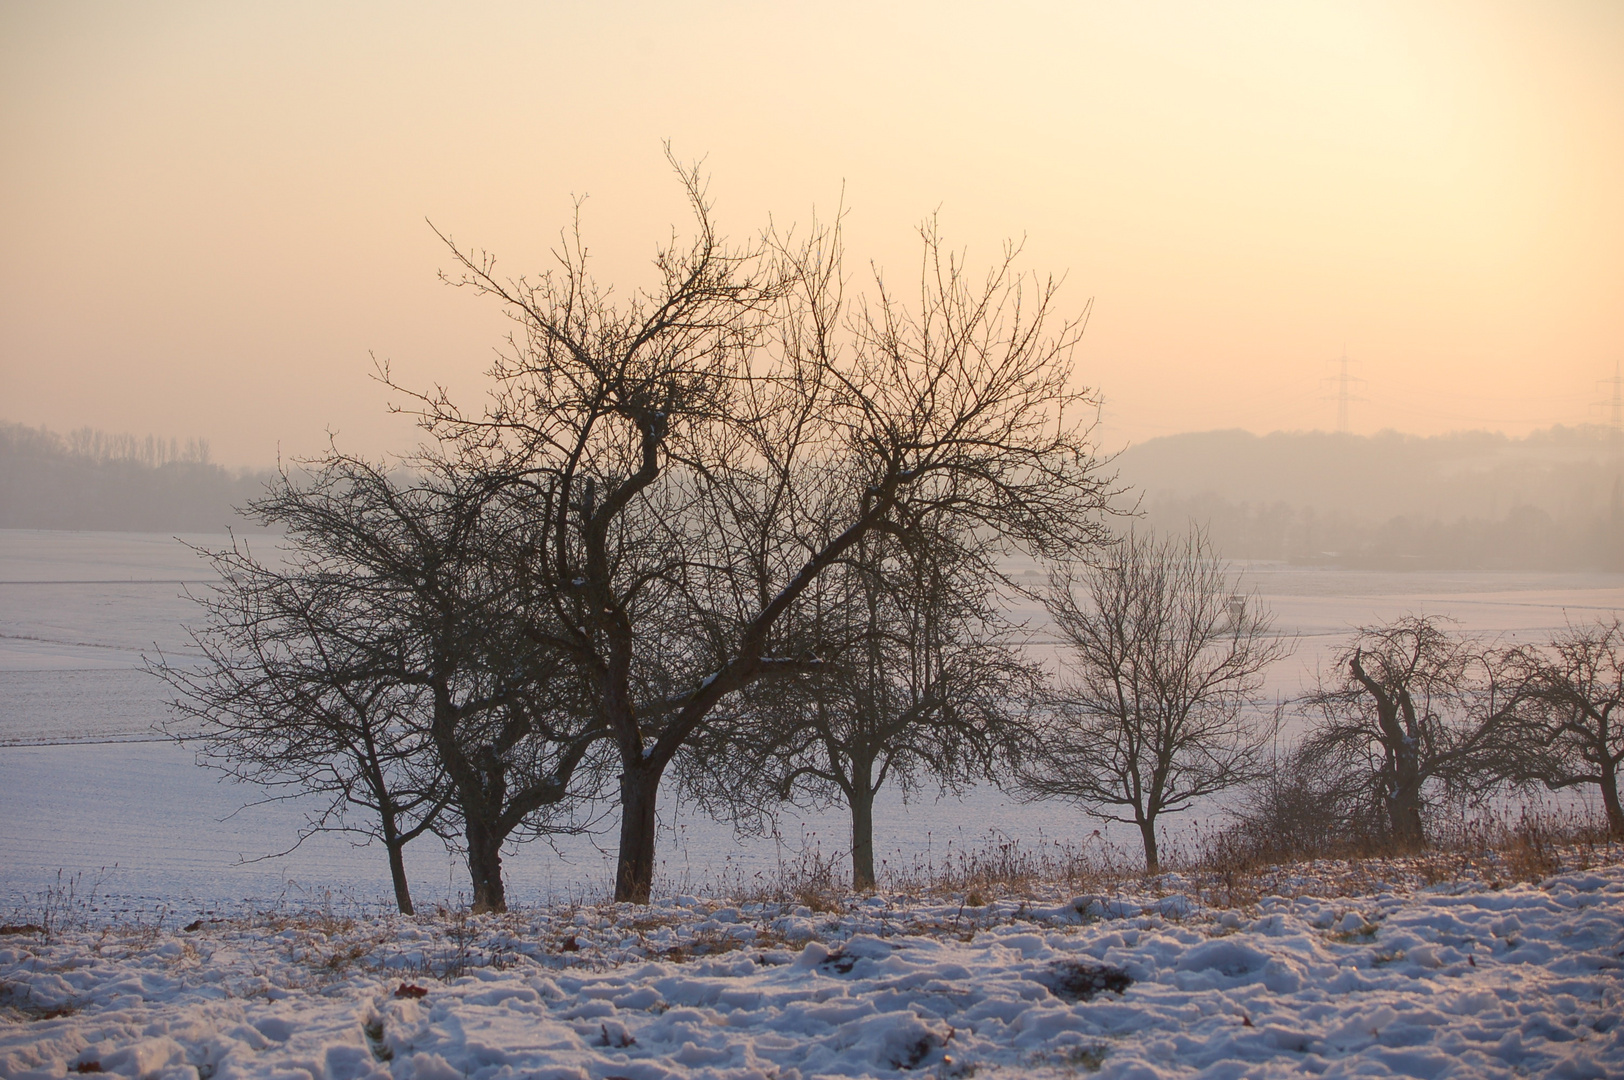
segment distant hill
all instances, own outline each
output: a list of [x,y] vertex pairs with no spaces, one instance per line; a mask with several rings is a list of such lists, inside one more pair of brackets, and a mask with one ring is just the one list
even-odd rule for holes
[[1610,428],[1558,426],[1520,439],[1481,431],[1426,438],[1387,432],[1369,437],[1308,432],[1256,435],[1236,430],[1184,434],[1154,439],[1128,449],[1116,460],[1122,480],[1132,488],[1151,526],[1182,531],[1191,521],[1205,524],[1216,544],[1231,558],[1273,559],[1361,567],[1451,569],[1624,569],[1624,438]]
[[196,440],[185,443],[80,429],[66,436],[16,423],[0,423],[0,527],[19,528],[135,531],[217,531],[242,522],[232,510],[261,492],[271,471],[230,470],[209,461],[206,444]]
[[[1608,428],[1556,427],[1519,439],[1481,431],[1426,438],[1386,432],[1371,437],[1310,432],[1255,434],[1234,430],[1169,435],[1128,448],[1114,462],[1146,524],[1161,531],[1182,531],[1193,522],[1203,525],[1226,557],[1366,568],[1624,570],[1624,438]],[[207,445],[110,434],[83,428],[65,436],[15,423],[0,423],[0,527],[132,531],[215,531],[244,522],[232,511],[260,493],[273,471],[231,470],[208,461]]]

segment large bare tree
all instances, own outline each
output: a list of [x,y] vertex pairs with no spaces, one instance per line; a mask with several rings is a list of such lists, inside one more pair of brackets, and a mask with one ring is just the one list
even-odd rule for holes
[[1538,782],[1553,790],[1594,786],[1600,794],[1610,834],[1624,838],[1624,806],[1619,797],[1619,774],[1624,764],[1624,623],[1615,618],[1565,627],[1545,648],[1521,648],[1512,659],[1524,676],[1517,699],[1506,706],[1515,719],[1503,732],[1494,764],[1502,777],[1521,783]]
[[[345,746],[380,727],[391,736],[384,753],[420,786],[407,789],[427,812],[420,827],[438,819],[459,829],[466,851],[475,910],[503,910],[507,904],[501,870],[501,846],[516,835],[570,828],[570,815],[596,788],[591,751],[606,732],[574,673],[546,643],[551,610],[535,596],[530,573],[531,523],[527,510],[507,498],[504,475],[494,480],[479,457],[419,456],[408,474],[333,451],[295,476],[284,472],[247,511],[262,524],[284,527],[289,565],[274,570],[235,552],[215,557],[224,575],[197,638],[208,661],[199,675],[172,663],[161,672],[186,692],[177,704],[183,713],[204,718],[209,756],[266,770],[266,760],[308,786],[315,774],[301,756],[317,752],[367,781],[373,764]],[[390,848],[398,895],[404,895],[396,844]],[[375,781],[364,788],[375,801],[385,799]]]
[[1363,777],[1365,789],[1386,823],[1389,840],[1403,848],[1419,848],[1426,844],[1425,817],[1430,787],[1465,792],[1475,781],[1493,775],[1495,750],[1512,714],[1510,706],[1521,686],[1515,667],[1477,638],[1450,633],[1442,617],[1406,616],[1385,624],[1360,628],[1305,701],[1317,714],[1299,749],[1307,758],[1331,763],[1345,775]]
[[1052,574],[1045,601],[1063,646],[1064,684],[1038,728],[1018,780],[1029,796],[1070,800],[1101,819],[1135,824],[1140,832],[1148,872],[1160,870],[1156,826],[1161,815],[1183,811],[1198,799],[1245,782],[1253,774],[1266,733],[1253,719],[1265,669],[1291,651],[1292,643],[1273,634],[1270,617],[1257,597],[1238,597],[1236,581],[1199,532],[1174,541],[1131,532],[1094,565],[1064,565]]
[[[1069,358],[1082,323],[1055,319],[1055,284],[1017,274],[1012,250],[984,276],[972,275],[928,227],[923,234],[924,273],[910,302],[892,294],[877,276],[866,299],[848,299],[837,229],[815,229],[800,243],[778,235],[737,247],[720,237],[698,172],[680,170],[695,222],[691,238],[675,238],[656,255],[652,285],[616,294],[594,282],[578,231],[564,234],[553,270],[535,279],[501,277],[489,257],[451,246],[462,272],[455,280],[500,301],[518,328],[494,367],[495,397],[481,414],[465,414],[442,393],[418,396],[414,406],[434,434],[504,456],[513,487],[529,498],[537,525],[536,574],[549,584],[555,621],[546,643],[584,674],[619,755],[621,827],[615,893],[617,900],[647,902],[655,862],[656,804],[660,782],[671,762],[725,699],[768,673],[804,669],[810,659],[785,633],[785,617],[817,579],[863,539],[906,515],[936,508],[966,528],[996,529],[1007,544],[1054,556],[1095,543],[1105,488],[1087,436],[1096,410],[1086,392],[1072,385]],[[829,506],[838,506],[838,527],[826,530]]]

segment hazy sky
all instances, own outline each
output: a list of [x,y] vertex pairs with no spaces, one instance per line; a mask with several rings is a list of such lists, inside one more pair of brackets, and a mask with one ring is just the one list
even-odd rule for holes
[[1233,425],[1259,431],[1335,426],[1326,380],[1344,347],[1362,379],[1353,430],[1509,430],[1594,420],[1624,343],[1624,4],[1617,0],[1435,3],[540,3],[0,3],[0,420],[208,438],[219,461],[251,465],[319,449],[330,429],[353,451],[404,449],[415,437],[368,376],[372,351],[414,383],[445,382],[470,402],[504,326],[496,308],[436,281],[448,258],[424,220],[491,252],[513,273],[538,269],[577,192],[604,277],[632,281],[683,208],[660,146],[706,161],[721,222],[736,237],[846,202],[850,251],[905,276],[916,262],[911,227],[937,208],[948,240],[987,260],[1005,236],[1026,236],[1026,266],[1065,274],[1067,307],[1096,302],[1078,367],[1103,396],[1109,441]]

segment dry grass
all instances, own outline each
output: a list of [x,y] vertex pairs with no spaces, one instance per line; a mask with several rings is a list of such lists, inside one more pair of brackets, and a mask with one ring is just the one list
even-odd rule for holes
[[[660,950],[651,950],[651,957],[678,963],[700,958],[712,958],[722,954],[739,950],[746,946],[737,938],[713,931],[702,931],[666,949]],[[750,941],[749,946],[752,950],[760,950],[762,946],[758,941]]]
[[739,904],[760,903],[795,904],[821,914],[844,912],[850,891],[842,856],[825,856],[817,843],[804,844],[792,857],[780,859],[776,876],[756,874],[747,879],[740,877],[720,883],[721,888],[712,890],[713,894]]
[[1237,843],[1237,834],[1221,832],[1176,864],[1183,877],[1196,884],[1201,900],[1214,906],[1244,907],[1265,895],[1299,895],[1309,890],[1323,896],[1362,895],[1392,887],[1418,888],[1473,881],[1494,890],[1518,883],[1537,883],[1556,873],[1624,861],[1624,844],[1608,838],[1603,820],[1575,811],[1549,811],[1524,805],[1514,815],[1486,810],[1444,816],[1430,824],[1430,845],[1419,851],[1401,850],[1369,840],[1346,844],[1315,857]]
[[[900,918],[898,931],[968,938],[988,925],[1031,918],[1029,904],[1050,905],[1083,895],[1179,893],[1214,909],[1249,909],[1268,896],[1354,897],[1461,882],[1492,889],[1545,880],[1554,873],[1624,862],[1624,843],[1607,839],[1601,820],[1523,807],[1513,814],[1463,814],[1432,822],[1432,846],[1420,852],[1389,851],[1367,842],[1301,860],[1267,847],[1247,847],[1225,830],[1202,836],[1185,851],[1169,851],[1164,875],[1145,876],[1133,854],[1105,842],[1098,833],[1081,843],[996,837],[983,847],[960,846],[881,866],[880,885],[888,903],[852,895],[843,859],[825,856],[814,844],[780,863],[776,877],[753,876],[731,890],[711,889],[709,904],[631,909],[603,904],[479,916],[454,908],[406,919],[431,935],[397,941],[398,917],[376,918],[339,913],[328,903],[315,910],[283,907],[234,918],[201,917],[181,928],[165,911],[123,921],[98,912],[93,890],[67,878],[5,927],[12,937],[48,947],[58,934],[87,932],[95,952],[149,949],[167,934],[187,946],[172,962],[193,964],[215,935],[292,933],[278,949],[288,963],[275,976],[318,986],[359,973],[450,981],[476,968],[505,968],[522,952],[545,953],[572,966],[606,964],[607,951],[635,943],[651,959],[681,962],[747,949],[754,953],[792,947],[773,922],[781,914],[865,912],[882,923],[899,915],[890,902],[933,901],[936,909]],[[759,925],[753,941],[719,929],[692,928],[721,902],[767,906],[749,917]],[[28,1003],[9,1000],[0,986],[0,1008],[31,1019]]]
[[[1134,855],[1103,840],[1098,833],[1082,844],[1040,839],[1035,844],[999,836],[983,847],[953,847],[939,858],[928,853],[907,864],[882,863],[879,891],[897,898],[946,900],[959,903],[958,929],[975,924],[975,913],[996,901],[1052,900],[1057,896],[1129,888],[1158,895],[1179,891],[1212,908],[1244,910],[1266,896],[1361,896],[1393,888],[1410,889],[1456,882],[1476,882],[1490,889],[1543,880],[1553,874],[1624,861],[1624,843],[1609,839],[1601,818],[1523,806],[1510,815],[1482,811],[1439,816],[1430,825],[1431,844],[1422,851],[1401,851],[1369,839],[1310,854],[1245,842],[1248,835],[1237,830],[1195,831],[1195,840],[1185,850],[1169,844],[1162,875],[1144,875]],[[778,880],[755,879],[730,895],[735,902],[796,903],[817,912],[845,912],[854,902],[843,863],[812,849],[781,865]]]
[[1127,853],[1108,843],[1096,832],[1090,840],[1080,844],[1040,838],[1029,844],[1014,838],[999,835],[986,847],[949,848],[939,862],[929,852],[905,866],[885,865],[878,876],[883,891],[907,896],[960,898],[967,908],[984,907],[991,898],[1033,899],[1053,892],[1058,887],[1080,891],[1129,877]]

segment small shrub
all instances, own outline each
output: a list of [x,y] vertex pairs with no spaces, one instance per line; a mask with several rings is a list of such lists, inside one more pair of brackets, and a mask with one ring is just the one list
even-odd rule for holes
[[1247,788],[1230,825],[1205,839],[1199,863],[1237,868],[1279,864],[1302,859],[1376,851],[1384,847],[1380,814],[1374,813],[1362,783],[1332,762],[1293,750],[1271,761],[1261,778]]

